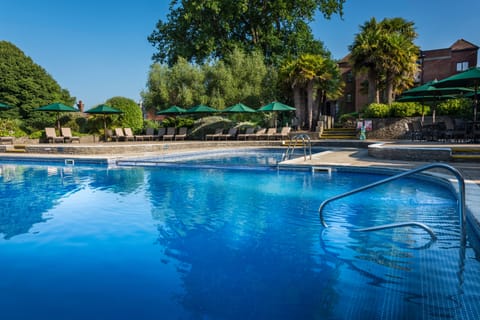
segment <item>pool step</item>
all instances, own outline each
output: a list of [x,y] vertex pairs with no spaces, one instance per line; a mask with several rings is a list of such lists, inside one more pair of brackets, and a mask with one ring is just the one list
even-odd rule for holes
[[5,149],[5,152],[10,153],[25,153],[26,151],[26,145],[20,144],[16,144],[14,145],[7,145]]
[[451,150],[451,157],[453,161],[462,162],[480,162],[480,147],[452,147]]

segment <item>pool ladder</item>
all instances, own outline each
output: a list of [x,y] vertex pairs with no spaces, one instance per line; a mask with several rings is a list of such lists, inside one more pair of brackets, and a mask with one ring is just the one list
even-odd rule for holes
[[[326,205],[331,202],[377,186],[411,175],[434,168],[442,168],[447,170],[454,174],[458,182],[458,207],[462,239],[462,243],[465,243],[466,234],[465,229],[466,220],[465,213],[465,184],[464,179],[460,172],[455,168],[449,165],[441,163],[433,163],[418,167],[410,170],[387,178],[364,186],[327,199],[320,204],[319,211],[319,215],[321,223],[324,227],[328,227],[328,226],[323,217],[323,210]],[[409,222],[405,222],[389,224],[360,229],[356,229],[356,231],[375,231],[379,230],[409,226],[417,226],[427,231],[431,236],[434,241],[436,238],[435,234],[431,228],[422,223],[411,221]]]
[[282,161],[289,160],[293,154],[295,149],[295,147],[299,141],[300,139],[301,141],[301,145],[303,146],[304,156],[304,160],[308,159],[307,158],[307,149],[308,147],[310,161],[312,159],[311,142],[310,136],[306,134],[296,134],[290,141],[288,145],[288,147],[285,153],[283,154]]

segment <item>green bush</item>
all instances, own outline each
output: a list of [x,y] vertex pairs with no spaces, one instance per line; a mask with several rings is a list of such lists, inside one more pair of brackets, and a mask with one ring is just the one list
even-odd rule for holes
[[473,114],[472,100],[468,99],[452,99],[442,102],[438,105],[436,110],[438,115],[445,115],[463,118],[470,119],[472,118]]
[[[408,117],[417,116],[421,115],[422,111],[422,106],[420,103],[416,102],[393,102],[390,107],[391,109],[391,115],[394,117]],[[424,111],[427,112],[426,108],[424,106]]]
[[111,116],[114,122],[113,125],[120,127],[127,127],[131,128],[135,132],[140,132],[143,127],[143,116],[142,111],[135,101],[131,99],[123,97],[113,97],[106,101],[106,104],[115,108],[123,111],[124,112],[115,119],[114,120],[115,116]]
[[392,111],[390,106],[385,104],[375,103],[371,103],[373,104],[368,105],[363,112],[363,117],[368,118],[384,118],[391,117],[392,115]]
[[26,134],[21,128],[22,121],[18,119],[7,119],[1,118],[0,121],[0,136],[8,136],[19,137],[26,136]]

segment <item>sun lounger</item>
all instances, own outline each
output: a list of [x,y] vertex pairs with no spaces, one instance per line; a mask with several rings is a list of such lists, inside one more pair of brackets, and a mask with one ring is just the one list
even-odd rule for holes
[[216,129],[214,134],[206,134],[205,136],[205,140],[208,140],[210,138],[212,140],[221,136],[223,132],[223,129],[219,128]]
[[185,127],[181,127],[180,129],[179,127],[179,131],[178,134],[176,134],[174,139],[177,140],[185,140],[185,139],[187,135],[187,128]]
[[73,143],[71,142],[76,141],[80,143],[80,137],[72,135],[71,128],[63,127],[61,129],[61,134],[64,139],[64,142],[68,142]]
[[64,137],[58,136],[56,134],[55,128],[45,128],[45,132],[47,141],[50,143],[54,143],[59,142],[64,143]]
[[289,127],[282,127],[281,131],[278,133],[276,133],[273,135],[274,139],[278,139],[276,138],[283,139],[289,139],[289,135],[291,128]]
[[154,140],[154,128],[152,128],[148,127],[147,129],[146,127],[146,131],[145,135],[143,135],[144,140]]
[[158,128],[158,130],[157,135],[154,135],[154,140],[158,140],[163,139],[163,137],[166,133],[166,128],[162,127]]
[[164,141],[167,140],[173,140],[175,135],[176,129],[175,127],[169,127],[168,126],[167,131],[165,135],[163,135],[163,139]]
[[257,135],[257,138],[260,139],[265,139],[269,140],[271,138],[269,137],[274,137],[275,133],[276,135],[277,129],[275,128],[268,128],[268,130],[263,134],[261,134]]
[[226,140],[230,138],[234,139],[237,133],[237,128],[235,127],[229,129],[228,133],[224,134],[222,132],[219,137],[218,136],[219,140],[223,138]]
[[253,135],[250,136],[258,140],[261,136],[265,135],[267,130],[266,128],[262,128],[258,129]]
[[255,133],[255,128],[253,127],[248,127],[245,132],[246,133],[238,134],[237,137],[238,140],[242,139],[247,140],[247,138],[254,136],[255,136],[254,131]]
[[144,140],[144,137],[141,135],[134,135],[131,129],[132,128],[124,128],[124,133],[127,140],[142,141]]
[[123,129],[121,128],[115,128],[114,133],[115,131],[115,140],[118,141],[129,141],[127,140],[133,141],[134,139],[134,137],[127,137],[125,134]]

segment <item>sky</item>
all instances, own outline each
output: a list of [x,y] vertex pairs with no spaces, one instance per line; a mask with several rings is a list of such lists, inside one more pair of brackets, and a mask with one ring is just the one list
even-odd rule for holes
[[[86,110],[95,106],[114,96],[128,97],[140,103],[140,92],[145,89],[154,48],[146,39],[154,31],[157,21],[166,19],[170,0],[118,0],[114,1],[90,0],[75,1],[63,0],[0,0],[0,40],[8,41],[14,44],[35,62],[44,68],[59,84],[62,88],[69,90],[71,95],[84,102]],[[424,50],[448,48],[457,40],[462,38],[480,47],[479,17],[480,13],[480,0],[459,0],[455,1],[443,0],[346,0],[343,17],[334,16],[326,21],[320,13],[310,25],[315,38],[322,41],[335,59],[340,59],[348,54],[348,47],[353,41],[361,26],[373,16],[379,21],[385,18],[400,17],[413,22],[419,35],[415,43]]]

